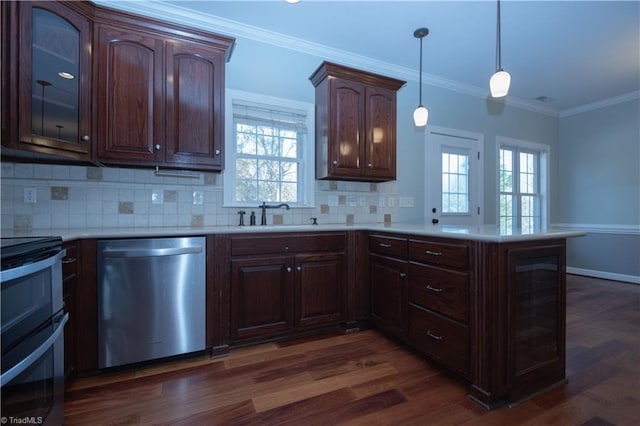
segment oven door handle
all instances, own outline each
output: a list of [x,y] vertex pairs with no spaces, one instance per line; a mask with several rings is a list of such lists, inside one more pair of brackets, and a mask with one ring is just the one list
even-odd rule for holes
[[62,260],[62,259],[66,254],[66,249],[63,249],[55,255],[36,262],[5,270],[0,272],[0,281],[4,283],[11,280],[33,274],[51,267]]
[[[8,370],[0,376],[0,386],[3,386],[8,383],[28,368],[35,362],[53,346],[58,338],[62,335],[65,325],[69,318],[69,313],[66,313],[59,322],[57,327],[50,337],[35,350],[24,359]],[[54,322],[58,321],[56,318]]]

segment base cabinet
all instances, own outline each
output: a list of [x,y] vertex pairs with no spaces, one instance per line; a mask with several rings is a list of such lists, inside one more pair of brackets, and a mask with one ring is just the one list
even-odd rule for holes
[[231,338],[236,340],[273,335],[287,331],[293,328],[293,279],[291,261],[289,256],[280,257],[237,259],[231,260]]
[[346,233],[295,235],[243,236],[232,236],[230,240],[231,249],[230,268],[231,285],[230,337],[231,343],[264,340],[325,325],[340,324],[346,320],[347,293],[346,280]]

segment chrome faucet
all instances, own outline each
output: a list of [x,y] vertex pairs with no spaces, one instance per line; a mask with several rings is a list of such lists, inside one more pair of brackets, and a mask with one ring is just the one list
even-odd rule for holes
[[262,209],[261,218],[261,225],[266,225],[266,209],[269,208],[280,208],[284,207],[287,211],[288,209],[289,211],[290,207],[287,203],[283,203],[276,205],[268,205],[264,202],[259,206],[258,207]]

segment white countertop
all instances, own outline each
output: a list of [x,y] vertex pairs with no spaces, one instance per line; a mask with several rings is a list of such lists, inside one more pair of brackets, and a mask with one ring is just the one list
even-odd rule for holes
[[324,224],[322,225],[283,225],[249,226],[177,227],[137,227],[115,228],[41,229],[25,231],[1,230],[1,237],[47,236],[61,236],[64,241],[83,239],[150,237],[163,237],[239,233],[309,232],[340,231],[349,231],[360,230],[397,233],[448,238],[464,239],[489,242],[507,242],[540,240],[558,238],[567,238],[585,236],[586,232],[556,228],[534,232],[514,232],[510,234],[501,233],[497,226],[488,225],[477,227],[454,226],[423,224],[368,224],[354,225]]

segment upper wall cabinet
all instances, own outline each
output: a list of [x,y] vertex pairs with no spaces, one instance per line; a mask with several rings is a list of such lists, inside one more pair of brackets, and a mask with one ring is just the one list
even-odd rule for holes
[[315,87],[316,105],[316,179],[327,179],[378,182],[396,180],[396,93],[406,82],[327,62],[323,62],[310,78]]
[[[225,63],[234,40],[205,33],[192,34],[181,31],[181,36],[158,31],[149,21],[133,24],[127,15],[110,15],[96,25],[96,69],[98,137],[98,160],[105,163],[160,166],[218,171],[223,169],[224,77]],[[173,30],[169,25],[164,30]]]
[[[24,156],[25,150],[36,160],[49,153],[48,162],[63,158],[81,161],[139,167],[161,167],[219,171],[223,169],[224,105],[225,65],[230,56],[235,39],[98,6],[88,2],[2,2],[2,135],[3,155]],[[40,153],[34,158],[32,152]]]
[[92,155],[91,82],[91,31],[90,10],[85,3],[29,2],[3,2],[3,79],[3,145],[15,152],[29,152],[34,158],[53,156],[82,161],[90,160]]

